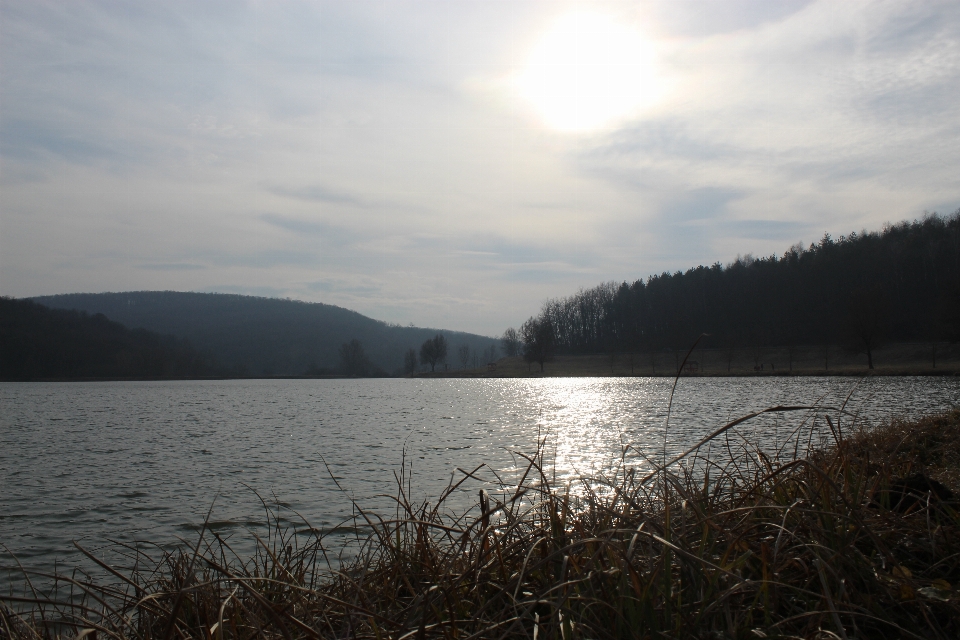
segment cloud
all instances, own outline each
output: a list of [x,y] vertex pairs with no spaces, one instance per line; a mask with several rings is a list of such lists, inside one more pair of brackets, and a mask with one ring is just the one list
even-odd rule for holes
[[792,240],[798,239],[801,235],[811,233],[811,226],[803,222],[775,220],[737,220],[724,225],[723,230],[733,237],[738,238],[750,238],[768,240],[773,240],[783,243],[788,243]]
[[823,194],[816,214],[856,220],[867,218],[864,211],[850,211],[844,199],[859,194],[867,202],[899,206],[898,216],[914,212],[933,181],[944,188],[941,166],[954,164],[960,157],[936,141],[957,139],[960,116],[948,104],[959,95],[960,59],[956,55],[960,22],[957,9],[943,5],[924,7],[892,3],[883,6],[825,3],[821,1],[753,32],[709,37],[691,52],[679,47],[671,59],[689,90],[657,115],[617,133],[580,155],[585,168],[604,178],[647,192],[658,183],[671,190],[734,189],[748,194],[732,212],[737,217],[754,218],[774,200],[781,202],[775,209],[766,208],[765,216],[803,216],[800,203]]
[[[738,254],[782,253],[789,245],[920,215],[925,210],[952,211],[960,207],[960,110],[960,6],[953,2],[834,2],[829,0],[696,2],[474,3],[291,2],[278,5],[174,2],[155,4],[22,2],[0,7],[0,214],[0,293],[10,295],[152,288],[255,293],[331,302],[386,320],[497,334],[534,313],[542,300],[596,284],[731,260]],[[647,33],[668,87],[665,98],[616,130],[584,136],[553,133],[503,92],[541,32],[572,6],[606,13]]]
[[320,262],[319,257],[315,252],[300,250],[290,250],[282,248],[275,248],[256,251],[223,253],[212,256],[211,261],[217,265],[227,267],[242,267],[249,269],[265,270],[280,267],[306,267],[317,266]]
[[701,38],[719,34],[755,29],[764,25],[781,21],[811,4],[813,0],[781,0],[777,2],[770,2],[766,0],[726,0],[722,2],[663,2],[651,3],[650,11],[652,20],[659,24],[660,28],[675,36],[681,36]]
[[187,271],[202,270],[208,268],[207,266],[193,263],[144,263],[136,265],[137,268],[150,270],[165,271]]
[[309,219],[296,218],[272,213],[266,213],[259,216],[262,221],[276,228],[295,233],[302,236],[318,236],[323,240],[341,245],[354,244],[365,239],[363,234],[323,222],[315,218]]
[[322,186],[313,185],[295,188],[273,187],[267,189],[273,193],[281,196],[316,202],[321,202],[339,204],[348,204],[363,207],[368,205],[355,196],[347,193],[334,190]]
[[378,294],[383,291],[383,287],[381,283],[366,281],[359,281],[341,278],[326,278],[312,282],[304,283],[305,287],[312,291],[324,293],[342,293],[363,296],[373,294]]
[[7,160],[42,162],[45,157],[54,156],[69,162],[88,162],[100,159],[110,159],[115,161],[132,158],[131,154],[125,154],[99,141],[93,136],[87,136],[65,128],[23,119],[0,119],[0,152]]

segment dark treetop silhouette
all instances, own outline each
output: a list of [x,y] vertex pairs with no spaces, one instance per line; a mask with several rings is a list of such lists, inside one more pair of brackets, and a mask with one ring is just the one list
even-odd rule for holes
[[881,232],[864,232],[834,239],[828,235],[806,248],[796,244],[780,256],[739,258],[725,267],[719,263],[651,277],[631,283],[608,283],[545,303],[530,328],[549,322],[557,352],[565,354],[610,352],[631,353],[668,349],[685,349],[701,334],[706,334],[700,346],[711,348],[839,344],[854,352],[865,353],[872,368],[872,352],[884,341],[960,341],[960,211],[946,217],[931,215],[919,220],[885,227]]

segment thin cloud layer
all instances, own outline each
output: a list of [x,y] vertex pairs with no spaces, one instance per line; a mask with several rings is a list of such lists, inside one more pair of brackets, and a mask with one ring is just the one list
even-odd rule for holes
[[[536,311],[542,300],[598,283],[732,260],[737,254],[782,252],[789,246],[934,211],[953,212],[960,204],[960,109],[960,6],[953,2],[750,2],[511,3],[463,2],[160,3],[156,4],[4,2],[0,10],[0,294],[19,296],[85,291],[161,289],[244,292],[335,303],[388,321],[498,334]],[[653,52],[661,90],[656,101],[602,128],[558,131],[514,87],[541,36],[573,10],[592,11],[644,39],[642,50]]]

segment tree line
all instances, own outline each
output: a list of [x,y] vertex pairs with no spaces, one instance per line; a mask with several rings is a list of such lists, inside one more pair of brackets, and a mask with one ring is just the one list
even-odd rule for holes
[[51,309],[28,300],[0,298],[0,378],[18,380],[53,378],[174,378],[224,375],[225,371],[211,357],[196,350],[185,340],[140,329],[130,329],[99,314],[92,315],[76,310]]
[[[361,342],[355,338],[350,341],[341,345],[339,374],[355,377],[384,377],[388,374],[372,363],[366,354]],[[419,353],[419,364],[424,367],[429,366],[431,371],[435,371],[436,366],[446,363],[447,349],[447,343],[446,338],[438,332],[433,338],[429,338],[422,343]],[[418,361],[417,352],[414,348],[410,348],[405,354],[404,361],[404,373],[410,374],[416,371]]]
[[782,256],[740,257],[726,267],[718,263],[619,284],[609,282],[564,298],[546,300],[539,314],[528,319],[519,332],[509,328],[502,338],[503,346],[519,343],[518,351],[530,362],[542,363],[554,353],[579,354],[606,352],[627,353],[688,348],[702,333],[701,345],[707,348],[810,345],[825,344],[840,345],[866,354],[872,369],[872,352],[884,342],[937,341],[960,341],[960,210],[948,216],[928,215],[922,219],[886,226],[882,231],[854,233],[834,239],[826,233],[818,243],[791,246]]
[[[456,356],[461,369],[476,368],[486,363],[496,361],[498,357],[497,345],[490,344],[480,350],[465,342],[457,347]],[[437,365],[447,365],[448,343],[444,335],[438,333],[432,338],[425,341],[421,346],[419,354],[419,363],[421,367],[429,366],[433,372]],[[411,348],[407,353],[405,360],[405,373],[411,374],[417,370],[417,352]]]

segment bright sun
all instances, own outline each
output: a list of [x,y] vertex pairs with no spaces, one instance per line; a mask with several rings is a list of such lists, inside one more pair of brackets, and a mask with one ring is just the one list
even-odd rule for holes
[[600,13],[578,11],[566,14],[556,21],[531,50],[524,67],[513,79],[515,89],[524,100],[534,107],[548,127],[559,131],[579,133],[601,130],[633,115],[656,100],[660,92],[656,77],[653,47],[638,30]]

